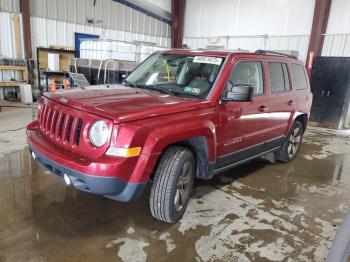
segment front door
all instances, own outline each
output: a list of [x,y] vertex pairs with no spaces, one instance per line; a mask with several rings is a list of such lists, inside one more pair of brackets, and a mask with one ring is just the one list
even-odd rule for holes
[[239,162],[257,154],[263,151],[266,137],[266,133],[269,127],[266,121],[266,116],[268,108],[267,103],[267,92],[266,92],[262,61],[243,59],[236,62],[225,90],[229,90],[232,85],[239,84],[251,85],[254,89],[254,93],[252,101],[246,102],[223,102],[219,105],[221,124],[218,136],[218,158],[216,168],[219,168]]

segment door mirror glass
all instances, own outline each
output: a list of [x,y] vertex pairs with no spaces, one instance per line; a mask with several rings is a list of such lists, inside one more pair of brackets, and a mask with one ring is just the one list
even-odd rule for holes
[[253,89],[254,88],[250,85],[246,84],[238,84],[232,85],[232,83],[229,83],[230,86],[231,84],[231,88],[228,88],[225,97],[222,98],[222,101],[226,102],[233,101],[239,101],[243,102],[246,101],[252,101]]

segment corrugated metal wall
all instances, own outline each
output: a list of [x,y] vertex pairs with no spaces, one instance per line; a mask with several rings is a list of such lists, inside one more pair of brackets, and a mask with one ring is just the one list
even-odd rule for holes
[[[45,18],[49,20],[54,20],[63,21],[69,23],[115,30],[136,33],[136,34],[149,35],[163,37],[169,37],[170,33],[170,26],[167,24],[133,9],[123,4],[117,3],[111,0],[97,0],[95,7],[93,4],[94,0],[31,0],[31,15],[35,17]],[[86,19],[93,19],[93,24],[88,23]]]
[[[185,19],[185,32],[184,42],[188,44],[192,48],[204,48],[208,46],[220,45],[230,49],[235,49],[239,48],[247,50],[253,50],[263,48],[277,50],[297,50],[301,57],[305,62],[312,22],[315,0],[285,0],[281,1],[269,0],[189,0],[186,2]],[[217,43],[215,38],[220,38]]]
[[[7,12],[0,12],[0,57],[7,57],[11,58],[16,57],[15,43],[14,26],[12,19],[12,15],[18,15],[21,22],[21,15],[19,14]],[[0,81],[9,81],[14,78],[18,77],[18,72],[11,70],[0,70]],[[2,99],[3,94],[1,90],[0,99]],[[24,53],[23,46],[21,42],[22,48],[22,54]],[[20,28],[20,34],[22,34],[22,28]]]
[[350,2],[349,0],[333,0],[330,12],[324,44],[322,55],[325,56],[350,56]]
[[[8,57],[12,57],[11,58],[16,56],[15,43],[15,38],[14,27],[12,19],[13,14],[15,13],[5,12],[0,12],[0,55]],[[17,14],[20,18],[20,22],[21,20],[21,14]],[[22,45],[22,55],[23,53],[23,47]],[[20,26],[20,30],[22,31],[22,29]],[[21,31],[20,34],[22,34]]]
[[184,43],[188,44],[189,47],[194,48],[213,48],[234,50],[241,49],[251,51],[259,49],[272,50],[295,50],[299,52],[299,58],[304,61],[306,61],[310,35],[278,35],[274,36],[268,35],[252,35],[250,36],[238,36],[216,37],[187,37],[184,39]]
[[122,41],[131,42],[134,40],[145,41],[155,43],[159,46],[169,46],[170,42],[170,39],[166,37],[155,36],[148,34],[139,34],[117,30],[107,29],[100,27],[91,26],[73,23],[38,17],[31,17],[32,41],[34,55],[36,46],[42,46],[47,47],[51,45],[62,45],[74,47],[74,33],[76,32],[100,35],[104,39],[120,40]]
[[171,0],[143,0],[144,2],[148,2],[159,7],[164,10],[170,13],[171,11]]
[[0,0],[0,11],[15,12],[20,12],[20,0]]

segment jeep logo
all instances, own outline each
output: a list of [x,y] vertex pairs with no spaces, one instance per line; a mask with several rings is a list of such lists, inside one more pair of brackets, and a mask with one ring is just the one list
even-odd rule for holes
[[67,103],[68,101],[68,99],[64,97],[63,97],[59,99],[60,102]]

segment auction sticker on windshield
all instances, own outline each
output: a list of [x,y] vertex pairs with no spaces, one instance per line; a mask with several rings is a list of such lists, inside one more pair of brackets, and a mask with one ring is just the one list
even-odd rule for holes
[[222,61],[222,58],[215,57],[201,56],[195,56],[193,62],[196,63],[204,63],[211,64],[220,65]]

